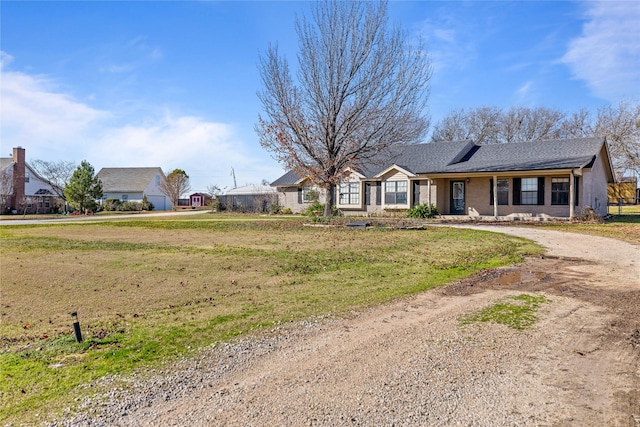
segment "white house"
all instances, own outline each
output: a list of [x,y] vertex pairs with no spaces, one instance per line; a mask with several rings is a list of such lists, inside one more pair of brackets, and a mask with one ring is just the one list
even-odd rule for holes
[[152,203],[155,210],[170,210],[172,206],[169,198],[160,191],[160,185],[165,176],[160,167],[126,167],[124,168],[102,168],[96,176],[101,180],[103,189],[103,201],[107,199],[117,199],[123,201],[132,201],[141,202],[145,195],[148,202]]
[[63,202],[48,182],[37,174],[26,162],[26,150],[21,147],[15,147],[10,158],[0,158],[0,202],[3,212],[50,213],[63,206]]

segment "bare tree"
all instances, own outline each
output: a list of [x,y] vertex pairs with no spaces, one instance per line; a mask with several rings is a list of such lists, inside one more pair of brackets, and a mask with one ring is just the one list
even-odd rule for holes
[[13,196],[13,174],[11,168],[7,168],[0,171],[0,213],[5,213],[5,211],[8,207],[9,202]]
[[432,134],[431,139],[432,142],[443,142],[460,141],[469,139],[470,135],[469,131],[467,118],[464,109],[456,109],[458,110],[453,110],[439,122],[435,124]]
[[467,111],[463,110],[454,110],[434,126],[434,131],[431,138],[432,141],[448,141],[470,139],[477,143],[481,144],[530,141],[535,140],[559,138],[562,134],[562,126],[565,116],[561,111],[542,107],[535,108],[521,107],[515,107],[504,112],[496,107],[484,106]]
[[561,111],[542,107],[533,108],[523,107],[513,107],[501,116],[500,121],[497,125],[499,132],[496,142],[522,142],[546,139],[552,139],[560,137],[561,133],[560,130],[564,119],[564,115]]
[[159,188],[161,192],[169,198],[172,204],[173,210],[177,209],[180,197],[184,194],[190,191],[191,187],[189,177],[183,169],[175,169],[167,175],[161,182]]
[[595,135],[593,120],[589,111],[582,109],[566,118],[561,125],[561,134],[563,138],[573,138],[590,137]]
[[467,119],[470,131],[467,139],[471,139],[480,144],[497,142],[497,137],[499,129],[498,125],[502,111],[496,107],[483,106],[469,112]]
[[277,46],[270,46],[265,55],[260,57],[259,69],[264,87],[258,95],[267,116],[260,116],[256,129],[260,137],[260,143],[289,169],[298,172],[326,190],[325,216],[331,216],[335,186],[343,179],[347,169],[375,156],[393,144],[417,142],[424,137],[429,124],[425,109],[428,98],[431,69],[429,58],[420,46],[414,47],[399,27],[388,28],[387,1],[383,0],[376,4],[369,2],[343,2],[330,0],[317,2],[313,9],[311,22],[304,17],[296,20],[296,27],[299,43],[297,84],[291,75],[286,59],[280,56]]
[[610,145],[614,166],[619,177],[630,171],[640,174],[640,103],[622,102],[616,107],[607,106],[599,110],[597,120],[595,127],[595,133],[600,136],[605,136]]
[[66,200],[64,193],[65,188],[69,182],[73,174],[77,167],[76,164],[70,161],[46,161],[38,159],[30,161],[30,167],[45,181],[49,184],[56,195],[64,200]]
[[219,209],[220,201],[218,197],[222,191],[220,187],[214,184],[211,184],[206,187],[207,195],[211,196],[211,206],[210,206],[213,213]]

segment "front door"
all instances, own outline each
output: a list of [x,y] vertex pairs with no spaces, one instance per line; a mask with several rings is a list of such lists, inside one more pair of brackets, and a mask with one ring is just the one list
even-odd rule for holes
[[454,215],[463,215],[465,212],[465,181],[451,181],[451,204],[450,213]]

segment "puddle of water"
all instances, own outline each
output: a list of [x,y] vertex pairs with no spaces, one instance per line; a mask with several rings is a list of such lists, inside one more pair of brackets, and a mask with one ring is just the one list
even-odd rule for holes
[[540,271],[514,271],[503,275],[497,278],[490,282],[491,285],[504,286],[534,282],[538,281],[545,277],[547,273]]

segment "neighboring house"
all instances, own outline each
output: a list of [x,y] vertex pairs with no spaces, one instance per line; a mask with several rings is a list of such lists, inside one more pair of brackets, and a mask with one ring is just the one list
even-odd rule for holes
[[233,189],[229,191],[224,195],[218,196],[220,203],[220,210],[224,210],[244,212],[269,212],[273,204],[278,202],[278,195],[276,189],[267,185],[250,185]]
[[622,177],[618,183],[610,183],[608,187],[608,198],[609,204],[615,205],[622,204],[636,204],[640,202],[637,197],[637,186],[638,182],[636,177]]
[[[337,186],[336,205],[345,215],[382,215],[406,210],[414,206],[431,202],[442,215],[457,215],[525,218],[530,217],[572,217],[588,207],[601,215],[607,214],[607,185],[615,180],[608,147],[605,138],[581,138],[501,144],[479,145],[469,141],[447,142],[393,146],[388,152],[354,170]],[[272,183],[279,193],[279,204],[301,213],[312,201],[312,196],[316,189],[310,181],[291,170]],[[320,190],[320,202],[325,200],[324,190]]]
[[0,158],[0,203],[3,213],[11,212],[18,213],[50,213],[58,211],[60,207],[65,206],[62,198],[58,197],[53,189],[44,178],[40,177],[26,162],[26,150],[21,147],[15,147],[10,158]]
[[189,197],[189,206],[193,207],[193,208],[206,206],[211,203],[212,199],[210,195],[202,193],[197,192],[192,194]]
[[148,202],[152,203],[154,210],[171,210],[171,203],[169,198],[160,191],[160,185],[165,176],[160,167],[126,167],[124,168],[103,168],[95,175],[102,181],[103,195],[102,200],[111,199],[117,199],[123,201],[132,201],[141,202],[145,195]]

